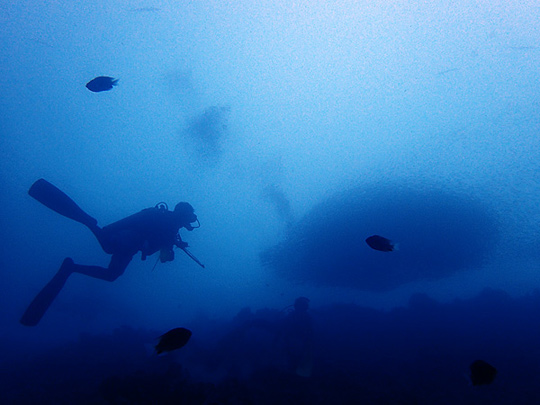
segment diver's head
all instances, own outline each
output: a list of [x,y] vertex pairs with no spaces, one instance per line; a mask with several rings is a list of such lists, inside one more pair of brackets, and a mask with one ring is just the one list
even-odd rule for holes
[[[174,207],[174,212],[179,221],[180,225],[190,231],[199,226],[197,217],[194,212],[194,208],[190,204],[186,202],[180,202]],[[194,223],[197,222],[196,227],[191,224]]]
[[300,297],[296,299],[294,305],[295,310],[301,312],[306,312],[309,308],[309,304],[310,300],[308,298],[304,297]]

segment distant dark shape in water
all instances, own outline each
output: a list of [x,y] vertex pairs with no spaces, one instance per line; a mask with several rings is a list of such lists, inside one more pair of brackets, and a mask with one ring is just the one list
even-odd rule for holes
[[186,345],[192,335],[191,331],[185,328],[175,328],[160,336],[160,342],[154,347],[158,355],[163,352],[168,352],[176,350]]
[[228,126],[227,124],[231,109],[229,106],[210,106],[201,113],[191,118],[185,133],[196,149],[198,155],[209,163],[217,163],[222,153],[222,144],[224,141]]
[[496,368],[486,362],[482,360],[475,360],[470,366],[471,375],[470,376],[472,385],[474,386],[491,384],[496,376],[497,372]]
[[[318,204],[287,228],[283,239],[261,253],[262,264],[271,267],[277,274],[290,280],[325,287],[329,286],[355,288],[366,291],[388,291],[407,283],[425,280],[436,280],[482,266],[491,259],[500,235],[497,217],[488,202],[465,193],[432,184],[415,183],[373,182],[337,192]],[[365,247],[367,237],[375,231],[380,235],[391,237],[395,241],[404,241],[407,248],[397,254],[377,253]]]
[[393,242],[386,238],[379,235],[372,235],[365,240],[366,242],[372,249],[384,252],[389,252],[397,250],[397,246]]
[[281,187],[275,184],[270,184],[265,186],[263,192],[263,198],[272,204],[278,214],[281,218],[287,225],[291,225],[293,222],[293,215],[291,205],[289,200],[281,188]]
[[95,78],[86,84],[86,86],[90,91],[95,92],[99,92],[111,90],[115,86],[117,85],[118,80],[111,77],[105,76],[100,76]]
[[188,130],[195,138],[197,138],[206,144],[214,144],[220,140],[225,130],[227,130],[227,121],[231,108],[228,106],[210,106],[197,116],[192,118]]

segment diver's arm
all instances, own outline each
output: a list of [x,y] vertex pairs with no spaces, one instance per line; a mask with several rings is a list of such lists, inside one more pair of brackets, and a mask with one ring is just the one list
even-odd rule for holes
[[177,233],[175,239],[174,245],[179,248],[183,249],[184,248],[189,247],[188,243],[183,241],[180,236],[179,233]]
[[163,263],[171,261],[173,261],[175,257],[174,252],[172,244],[171,246],[165,247],[160,250],[160,262]]
[[170,244],[161,248],[160,251],[160,260],[163,264],[165,262],[174,260],[174,249],[173,251],[174,246],[183,249],[189,246],[186,242],[182,241],[181,237],[180,237],[179,233],[177,233],[174,238],[174,242]]

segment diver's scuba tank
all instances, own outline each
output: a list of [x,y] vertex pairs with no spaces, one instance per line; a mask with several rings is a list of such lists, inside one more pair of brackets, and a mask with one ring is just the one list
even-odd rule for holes
[[107,232],[114,232],[119,231],[125,229],[133,229],[141,226],[148,222],[154,220],[156,212],[163,213],[169,212],[167,204],[163,202],[160,202],[153,207],[144,209],[134,214],[105,226],[103,230]]

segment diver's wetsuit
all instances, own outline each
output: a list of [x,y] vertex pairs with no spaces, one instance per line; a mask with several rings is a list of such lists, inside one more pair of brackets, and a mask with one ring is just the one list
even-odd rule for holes
[[112,255],[108,268],[75,264],[70,265],[70,271],[109,281],[113,281],[123,273],[135,254],[140,250],[143,261],[148,256],[160,250],[166,250],[172,252],[173,246],[183,243],[177,233],[182,226],[173,212],[166,209],[153,207],[143,210],[128,217],[101,228],[96,225],[86,225],[94,234],[105,252]]

